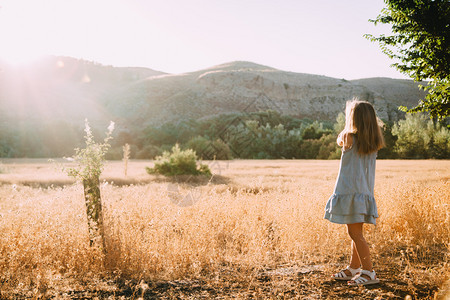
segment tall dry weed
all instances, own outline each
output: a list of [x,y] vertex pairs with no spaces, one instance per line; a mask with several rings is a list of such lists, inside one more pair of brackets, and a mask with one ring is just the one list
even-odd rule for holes
[[449,271],[441,273],[449,268],[450,248],[450,185],[448,181],[442,181],[429,185],[417,182],[403,181],[402,183],[389,185],[378,196],[380,203],[382,214],[379,227],[373,237],[377,250],[376,254],[378,258],[387,264],[400,267],[406,266],[405,271],[405,277],[412,279],[417,283],[425,280],[441,285],[444,278],[450,276]]
[[[233,179],[227,184],[202,184],[176,183],[177,189],[170,189],[168,182],[158,181],[144,185],[116,186],[109,184],[102,185],[107,246],[107,256],[87,246],[89,238],[81,186],[76,185],[59,188],[38,189],[24,186],[0,185],[0,288],[13,294],[25,291],[29,297],[44,295],[47,289],[58,287],[63,291],[98,283],[103,278],[141,281],[206,278],[218,280],[228,272],[247,278],[254,276],[261,270],[282,265],[324,265],[325,272],[347,265],[350,243],[345,227],[323,220],[324,205],[333,189],[335,162],[326,169],[320,162],[309,174],[276,167],[256,171],[243,162],[224,175]],[[425,281],[440,286],[448,275],[450,223],[449,208],[450,191],[448,180],[415,181],[405,177],[397,179],[387,178],[381,173],[375,192],[380,215],[376,226],[366,225],[366,237],[371,246],[375,268],[401,270],[407,282]],[[190,206],[175,205],[174,197],[186,198],[188,194],[192,199]]]

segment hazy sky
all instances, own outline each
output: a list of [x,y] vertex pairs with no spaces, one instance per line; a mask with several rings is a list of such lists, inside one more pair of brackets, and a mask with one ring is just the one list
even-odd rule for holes
[[316,74],[348,79],[379,77],[407,78],[391,67],[392,61],[383,54],[377,44],[369,41],[362,36],[366,33],[389,33],[390,27],[375,26],[367,20],[375,18],[384,6],[384,0],[181,0],[0,0],[0,58],[13,63],[24,63],[42,54],[65,55],[115,66],[140,66],[170,73],[180,73],[194,71],[231,61],[244,60],[266,65],[287,71]]

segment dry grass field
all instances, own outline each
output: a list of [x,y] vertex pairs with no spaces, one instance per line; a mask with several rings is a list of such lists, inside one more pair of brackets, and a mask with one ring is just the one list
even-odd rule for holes
[[208,162],[215,175],[211,178],[186,177],[169,179],[146,174],[144,167],[153,165],[150,161],[130,161],[126,178],[122,162],[108,162],[103,174],[101,190],[104,209],[107,240],[107,255],[103,256],[100,250],[88,246],[88,232],[82,187],[64,174],[55,165],[44,160],[3,160],[0,166],[0,298],[69,299],[227,299],[232,298],[255,299],[348,299],[434,299],[448,299],[450,268],[450,161],[400,161],[378,160],[375,191],[380,216],[376,226],[366,225],[366,238],[370,244],[375,268],[382,283],[369,287],[347,287],[345,283],[330,281],[330,275],[348,264],[350,244],[345,227],[323,220],[324,206],[333,189],[339,165],[339,161],[287,160]]

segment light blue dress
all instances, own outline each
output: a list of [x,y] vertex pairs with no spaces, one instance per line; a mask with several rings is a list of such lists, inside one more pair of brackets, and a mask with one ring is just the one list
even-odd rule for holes
[[378,213],[374,195],[374,187],[375,171],[377,152],[365,155],[357,154],[356,137],[353,135],[353,147],[342,152],[339,172],[335,186],[333,195],[329,198],[326,205],[324,218],[334,223],[344,224],[363,223],[367,223],[376,224],[376,218],[378,218]]

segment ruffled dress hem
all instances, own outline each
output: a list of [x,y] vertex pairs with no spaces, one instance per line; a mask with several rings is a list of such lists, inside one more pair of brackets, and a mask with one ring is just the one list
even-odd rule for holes
[[334,223],[343,224],[364,223],[368,223],[376,225],[376,218],[378,218],[377,206],[373,196],[365,194],[333,194],[328,200],[326,205],[324,218]]

